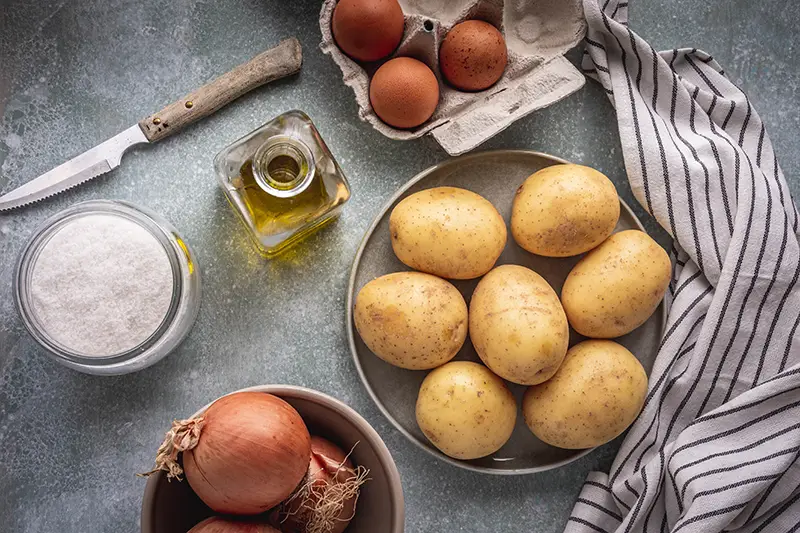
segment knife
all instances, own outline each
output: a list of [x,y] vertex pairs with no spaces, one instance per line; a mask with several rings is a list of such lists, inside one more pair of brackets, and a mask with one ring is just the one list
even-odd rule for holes
[[270,82],[298,72],[302,63],[302,49],[296,38],[290,38],[263,52],[241,65],[194,91],[104,142],[0,197],[0,212],[26,205],[51,196],[87,181],[119,166],[123,155],[131,146],[153,143],[179,131],[190,123],[207,116],[251,90]]

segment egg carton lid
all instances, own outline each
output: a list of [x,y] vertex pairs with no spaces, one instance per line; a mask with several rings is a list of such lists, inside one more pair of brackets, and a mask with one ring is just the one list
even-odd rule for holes
[[[359,108],[359,116],[388,138],[399,140],[416,139],[429,132],[451,156],[469,151],[529,113],[557,102],[583,86],[586,78],[563,56],[583,38],[586,29],[581,0],[403,0],[399,2],[405,14],[405,31],[400,45],[388,59],[369,63],[358,63],[342,52],[337,46],[332,35],[331,20],[337,0],[325,0],[320,13],[321,50],[332,57],[341,70],[344,83],[353,89]],[[421,126],[409,130],[396,129],[382,122],[372,109],[369,99],[369,84],[371,76],[384,61],[397,56],[413,57],[427,64],[436,75],[440,89],[439,105],[431,118]],[[454,89],[443,80],[438,65],[438,51],[444,37],[455,24],[470,19],[484,20],[497,27],[504,35],[508,50],[508,63],[502,78],[486,91],[465,92]]]

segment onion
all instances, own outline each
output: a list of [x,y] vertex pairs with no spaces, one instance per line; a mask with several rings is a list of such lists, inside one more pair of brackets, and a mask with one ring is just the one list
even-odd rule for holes
[[[275,506],[289,497],[303,480],[308,468],[310,453],[310,435],[300,415],[285,401],[273,395],[260,392],[241,392],[226,396],[216,401],[198,418],[174,422],[158,452],[155,471],[166,470],[168,479],[179,478],[184,471],[191,487],[204,503],[216,512],[226,514],[259,514]],[[183,452],[183,468],[177,461],[178,452]]]
[[327,440],[316,436],[311,436],[311,458],[305,484],[282,505],[282,521],[281,530],[285,533],[342,533],[354,516],[361,485],[367,481],[368,470],[362,466],[355,468],[346,454],[339,447]]
[[278,530],[268,525],[251,522],[241,522],[229,520],[217,517],[211,517],[195,525],[188,533],[280,533]]

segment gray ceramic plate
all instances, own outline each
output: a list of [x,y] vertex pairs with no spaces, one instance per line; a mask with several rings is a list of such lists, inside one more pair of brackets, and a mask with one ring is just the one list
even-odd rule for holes
[[[512,203],[517,187],[531,174],[548,166],[568,162],[558,158],[537,152],[504,150],[477,153],[452,159],[422,172],[400,189],[379,214],[369,229],[355,257],[348,291],[347,314],[349,342],[357,369],[368,391],[380,409],[395,426],[414,443],[439,458],[462,468],[488,473],[509,475],[531,473],[560,467],[586,454],[591,450],[568,450],[552,447],[537,439],[527,428],[520,412],[514,432],[508,443],[493,455],[476,460],[464,461],[453,459],[443,454],[428,441],[416,424],[415,405],[419,387],[427,372],[400,369],[383,362],[368,349],[355,331],[352,312],[355,295],[368,282],[387,273],[410,270],[394,256],[389,237],[388,223],[391,210],[403,198],[420,190],[440,186],[453,186],[472,190],[491,201],[509,224]],[[530,268],[542,275],[559,293],[567,275],[580,257],[557,259],[538,256],[528,253],[515,243],[509,232],[508,243],[497,264],[519,264]],[[633,332],[616,340],[637,356],[649,374],[654,360],[666,317],[663,303],[645,324]],[[644,229],[629,207],[621,200],[621,215],[616,230]],[[478,280],[453,281],[468,303]],[[480,361],[469,340],[457,355],[456,360]],[[519,402],[525,387],[509,384]],[[583,339],[571,330],[571,345]]]

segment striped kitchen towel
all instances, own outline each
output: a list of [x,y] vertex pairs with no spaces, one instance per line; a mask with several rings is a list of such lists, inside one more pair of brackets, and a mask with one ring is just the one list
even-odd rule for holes
[[642,413],[626,437],[609,473],[590,473],[566,527],[567,533],[614,532],[800,532],[800,337],[800,314],[798,214],[764,125],[745,94],[725,76],[723,69],[709,54],[692,48],[658,52],[627,27],[628,1],[583,0],[588,27],[583,65],[584,72],[602,85],[616,109],[626,170],[636,198],[674,238],[672,282],[668,292],[669,319],[650,378],[650,387]]

